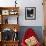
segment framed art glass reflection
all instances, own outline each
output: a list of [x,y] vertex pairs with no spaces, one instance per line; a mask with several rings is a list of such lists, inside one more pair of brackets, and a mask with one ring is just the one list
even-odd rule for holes
[[25,10],[25,19],[28,20],[35,20],[36,18],[36,8],[34,7],[26,7]]

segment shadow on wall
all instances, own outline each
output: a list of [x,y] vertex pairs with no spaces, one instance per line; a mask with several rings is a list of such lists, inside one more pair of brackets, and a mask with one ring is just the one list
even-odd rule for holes
[[43,33],[42,26],[21,26],[20,29],[19,35],[20,43],[22,39],[25,32],[28,28],[31,28],[35,31],[40,42],[43,43]]

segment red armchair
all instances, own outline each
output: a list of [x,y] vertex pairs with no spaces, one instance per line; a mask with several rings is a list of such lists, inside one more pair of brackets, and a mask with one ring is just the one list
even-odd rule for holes
[[[33,31],[33,29],[31,29],[31,28],[27,29],[27,31],[25,33],[24,37],[22,38],[22,41],[21,44],[22,46],[33,46],[33,45],[27,45],[29,43],[29,44],[32,44],[30,42],[27,42],[28,41],[32,40],[31,40],[36,38],[36,40],[33,41],[33,42],[35,41],[36,44],[34,44],[34,46],[41,46],[40,42],[37,40],[37,36],[36,33]],[[31,39],[29,40],[29,39]],[[28,39],[28,40],[27,40]],[[26,41],[26,42],[25,42]]]

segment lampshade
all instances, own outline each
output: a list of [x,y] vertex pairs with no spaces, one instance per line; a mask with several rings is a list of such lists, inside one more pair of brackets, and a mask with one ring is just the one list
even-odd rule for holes
[[17,32],[17,29],[15,27],[14,32]]

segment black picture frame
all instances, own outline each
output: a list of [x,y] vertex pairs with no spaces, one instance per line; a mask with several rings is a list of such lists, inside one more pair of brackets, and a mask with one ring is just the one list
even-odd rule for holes
[[25,7],[25,19],[28,20],[36,20],[36,7]]

